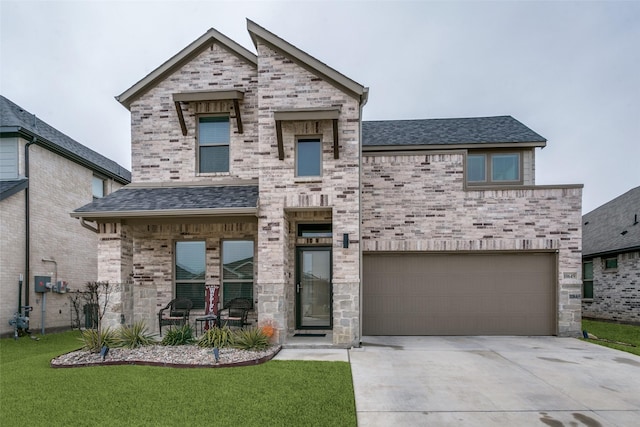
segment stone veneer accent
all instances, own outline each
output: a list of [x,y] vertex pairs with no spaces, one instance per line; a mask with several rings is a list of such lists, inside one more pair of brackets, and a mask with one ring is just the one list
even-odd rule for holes
[[604,270],[604,257],[593,258],[593,290],[594,298],[590,300],[583,300],[582,305],[583,315],[586,317],[640,324],[640,252],[630,252],[617,255],[618,265],[617,270]]
[[563,335],[579,335],[581,326],[580,292],[581,280],[581,186],[558,188],[538,187],[486,190],[464,190],[463,152],[456,152],[414,155],[364,156],[363,161],[362,213],[363,217],[362,240],[363,251],[431,251],[444,252],[467,251],[508,251],[519,250],[557,251],[558,257],[558,334]]

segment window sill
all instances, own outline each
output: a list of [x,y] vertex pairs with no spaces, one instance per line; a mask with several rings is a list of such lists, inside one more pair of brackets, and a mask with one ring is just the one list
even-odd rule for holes
[[199,177],[227,177],[231,175],[230,172],[210,172],[208,173],[197,173],[196,176]]
[[315,176],[313,177],[295,177],[294,179],[294,183],[322,183],[322,177],[320,176]]
[[582,302],[587,303],[593,303],[594,301],[594,299],[592,298],[582,298]]

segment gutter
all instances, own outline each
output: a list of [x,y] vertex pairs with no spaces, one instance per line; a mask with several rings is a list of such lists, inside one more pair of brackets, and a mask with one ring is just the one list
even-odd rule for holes
[[612,250],[586,254],[583,253],[582,258],[583,260],[596,258],[597,257],[604,257],[610,255],[614,255],[631,252],[640,251],[640,245],[634,246]]

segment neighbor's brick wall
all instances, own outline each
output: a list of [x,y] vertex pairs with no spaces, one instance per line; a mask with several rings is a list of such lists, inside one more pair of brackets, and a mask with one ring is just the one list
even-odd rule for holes
[[[24,207],[25,201],[24,190],[0,201],[0,322],[0,336],[13,331],[13,327],[7,324],[17,310],[18,302],[18,282],[20,273],[24,275],[25,247],[25,224]],[[22,305],[25,305],[23,289]]]
[[617,255],[619,267],[615,270],[607,271],[603,269],[603,260],[600,256],[593,259],[593,271],[594,275],[593,286],[594,297],[592,301],[585,300],[581,303],[584,317],[611,320],[640,324],[640,252],[631,252]]
[[[42,294],[33,292],[35,275],[51,276],[53,282],[56,270],[55,265],[41,259],[54,259],[57,263],[57,280],[66,280],[71,290],[83,289],[85,282],[97,279],[97,234],[82,227],[79,220],[69,215],[73,210],[92,201],[92,183],[93,171],[58,155],[34,143],[29,149],[30,175],[30,267],[29,277],[30,303],[34,308],[30,316],[30,329],[40,331],[43,325],[42,310]],[[1,202],[2,261],[0,289],[0,305],[3,315],[0,324],[0,334],[11,332],[8,320],[18,308],[18,275],[24,272],[25,229],[24,220],[24,190]],[[68,294],[61,294],[50,292],[47,296],[44,323],[46,329],[71,327],[71,306]],[[24,176],[24,150],[25,140],[19,139],[20,165],[19,175]],[[110,180],[107,185],[107,191],[114,191],[122,186]],[[4,244],[12,245],[6,252]]]
[[[208,48],[131,104],[132,160],[132,182],[208,181],[224,178],[258,178],[256,156],[258,148],[257,137],[257,70],[253,65],[226,50],[216,43]],[[197,113],[230,113],[230,173],[197,174]],[[188,133],[183,136],[172,97],[173,93],[202,90],[244,90],[244,100],[239,101],[244,133],[238,134],[232,101],[204,102],[183,104],[182,108]]]
[[579,296],[581,281],[581,188],[577,186],[569,188],[501,189],[476,191],[464,191],[463,152],[414,155],[364,156],[363,161],[362,213],[363,217],[362,237],[363,251],[468,251],[553,250],[559,253],[558,332],[562,335],[577,335],[580,330],[581,309]]
[[[261,318],[271,318],[290,333],[296,325],[292,297],[294,266],[287,242],[291,232],[285,211],[310,210],[332,210],[334,236],[333,243],[333,339],[335,345],[351,345],[359,340],[358,308],[359,304],[359,176],[359,127],[360,113],[358,101],[304,69],[291,60],[260,42],[257,47],[260,72],[258,76],[260,185],[258,293],[258,305]],[[273,111],[296,108],[310,108],[314,107],[339,107],[341,112],[338,124],[340,159],[333,159],[332,121],[283,122],[284,160],[279,160]],[[323,146],[323,176],[316,179],[295,179],[295,136],[322,134]],[[349,233],[351,240],[349,249],[342,249],[342,233]]]

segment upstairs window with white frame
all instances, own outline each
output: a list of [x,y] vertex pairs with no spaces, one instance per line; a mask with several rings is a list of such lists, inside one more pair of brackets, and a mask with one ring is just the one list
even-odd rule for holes
[[230,140],[230,125],[228,116],[206,116],[198,118],[198,169],[199,173],[210,173],[229,172]]
[[521,154],[516,152],[512,153],[497,152],[495,153],[468,153],[466,161],[466,182],[470,185],[482,185],[521,184],[523,181],[522,177]]
[[322,175],[322,143],[320,138],[298,138],[296,142],[296,156],[295,173],[297,177],[318,177]]

